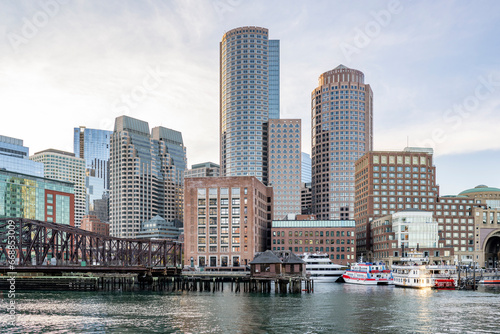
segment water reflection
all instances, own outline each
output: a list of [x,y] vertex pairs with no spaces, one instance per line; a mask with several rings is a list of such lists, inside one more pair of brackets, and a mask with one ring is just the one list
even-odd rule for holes
[[53,332],[58,333],[108,332],[177,333],[361,333],[432,332],[497,332],[496,318],[500,311],[499,295],[500,286],[481,286],[478,291],[444,291],[403,289],[390,286],[367,286],[331,283],[333,284],[315,284],[315,292],[311,294],[292,295],[233,293],[227,285],[223,292],[155,293],[150,292],[134,293],[127,292],[103,293],[62,292],[58,293],[37,292],[17,294],[18,328],[0,328],[0,332],[27,333]]

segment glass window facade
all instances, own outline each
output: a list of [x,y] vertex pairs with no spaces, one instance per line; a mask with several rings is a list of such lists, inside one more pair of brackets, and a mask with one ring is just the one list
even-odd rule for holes
[[[74,225],[72,202],[74,197],[74,189],[71,183],[64,182],[28,175],[6,171],[0,171],[0,218],[21,218],[34,219],[44,221],[52,221],[62,224]],[[51,220],[47,219],[50,214]]]

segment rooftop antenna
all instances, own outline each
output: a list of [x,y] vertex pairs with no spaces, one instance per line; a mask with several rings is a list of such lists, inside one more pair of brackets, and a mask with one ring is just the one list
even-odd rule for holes
[[409,136],[407,136],[407,147],[409,147]]

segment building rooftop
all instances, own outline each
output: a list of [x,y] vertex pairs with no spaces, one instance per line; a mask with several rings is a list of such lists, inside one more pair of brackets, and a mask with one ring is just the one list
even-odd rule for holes
[[485,185],[479,185],[475,187],[474,188],[465,190],[459,193],[459,195],[482,192],[500,192],[500,189],[498,188],[489,187]]

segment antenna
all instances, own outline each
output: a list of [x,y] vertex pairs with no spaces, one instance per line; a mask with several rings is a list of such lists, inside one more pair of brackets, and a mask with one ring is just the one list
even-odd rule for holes
[[409,147],[409,136],[407,136],[407,147]]

